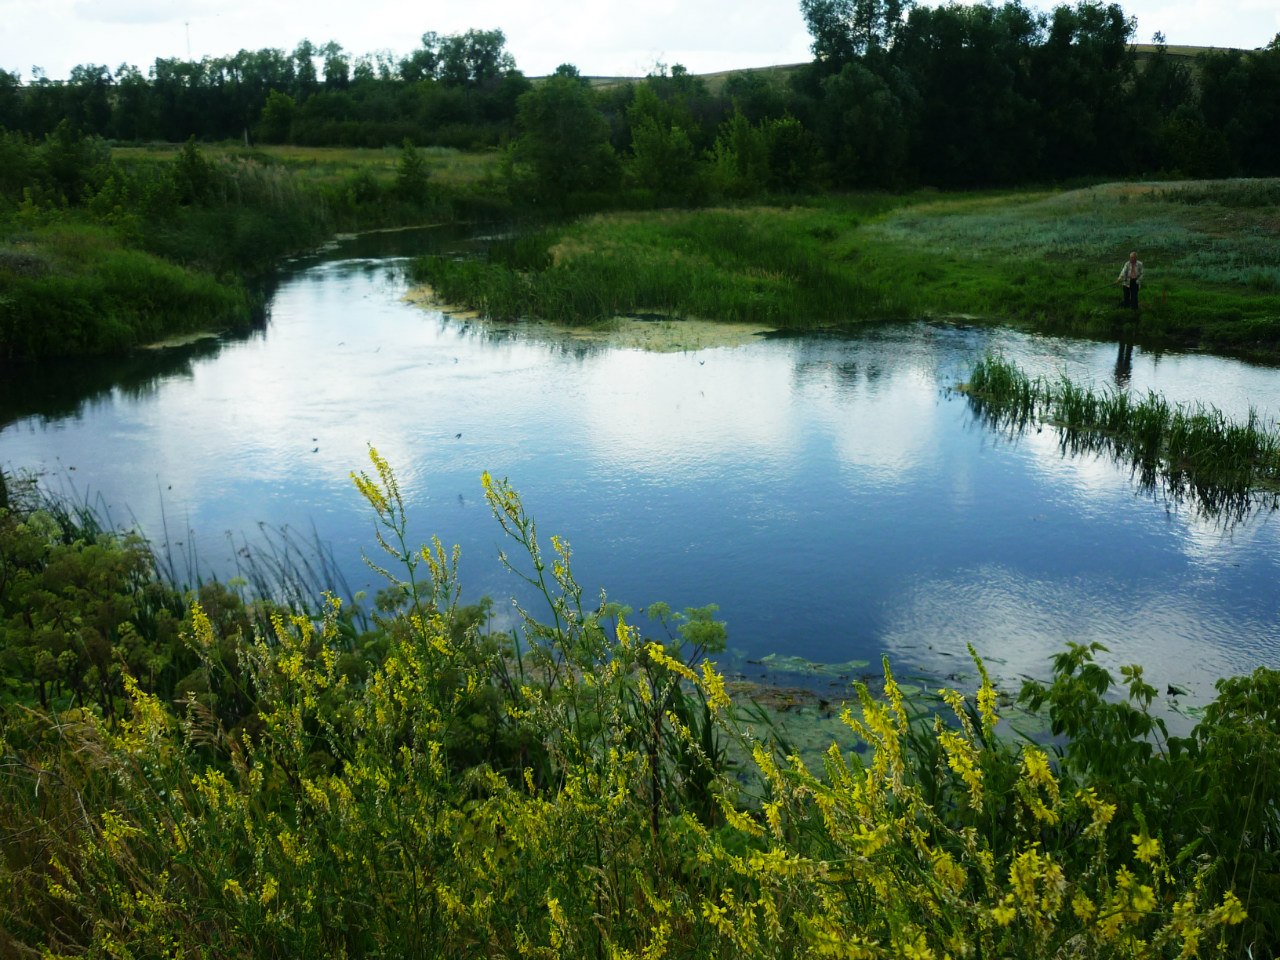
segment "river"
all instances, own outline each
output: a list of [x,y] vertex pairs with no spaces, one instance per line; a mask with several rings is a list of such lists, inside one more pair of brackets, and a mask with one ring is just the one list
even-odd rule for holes
[[1228,359],[1134,351],[1131,364],[1119,364],[1116,346],[944,323],[873,327],[858,336],[754,337],[740,344],[655,352],[486,324],[406,302],[405,253],[430,237],[388,234],[349,241],[285,265],[274,286],[266,328],[244,339],[208,341],[105,364],[58,365],[7,373],[0,408],[0,466],[42,472],[46,486],[80,496],[117,524],[141,527],[181,575],[235,576],[266,530],[292,544],[322,542],[336,587],[369,592],[381,583],[361,558],[376,555],[373,516],[348,479],[374,444],[399,473],[413,540],[460,544],[463,598],[494,597],[494,626],[510,627],[518,584],[496,559],[505,545],[481,493],[480,473],[510,478],[545,538],[556,532],[572,545],[575,570],[593,606],[599,593],[639,609],[661,599],[678,608],[716,603],[730,633],[726,665],[747,672],[769,670],[769,654],[840,665],[843,676],[886,654],[899,666],[940,675],[966,671],[965,643],[972,643],[1000,677],[1047,676],[1049,657],[1069,641],[1106,643],[1108,665],[1139,662],[1160,691],[1177,684],[1193,702],[1212,698],[1215,678],[1280,663],[1280,517],[1265,509],[1233,523],[1139,486],[1129,468],[1102,455],[1064,455],[1053,427],[1012,435],[989,430],[954,388],[988,349],[1001,351],[1028,371],[1213,404],[1236,418],[1253,408],[1274,424],[1280,372]]

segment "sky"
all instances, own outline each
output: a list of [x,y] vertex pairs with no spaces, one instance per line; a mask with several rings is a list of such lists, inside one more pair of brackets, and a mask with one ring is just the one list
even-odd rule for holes
[[[400,58],[418,46],[422,33],[455,34],[471,29],[501,29],[519,69],[529,76],[541,76],[568,62],[588,76],[643,76],[659,65],[682,65],[695,74],[808,61],[810,38],[795,0],[445,0],[0,0],[0,67],[30,80],[37,66],[51,79],[64,79],[76,64],[137,65],[145,74],[157,57],[196,59],[270,47],[292,50],[304,37],[319,45],[333,39],[353,56],[386,50]],[[1138,19],[1137,42],[1149,42],[1156,30],[1164,33],[1169,44],[1251,48],[1266,46],[1280,31],[1280,0],[1120,0],[1124,10]],[[1023,0],[1030,8],[1049,9],[1052,0]]]

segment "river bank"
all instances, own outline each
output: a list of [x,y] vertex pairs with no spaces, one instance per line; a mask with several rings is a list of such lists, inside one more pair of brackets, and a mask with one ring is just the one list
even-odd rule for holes
[[[969,322],[1004,323],[1039,332],[1135,341],[1151,347],[1202,350],[1273,362],[1280,360],[1280,246],[1274,242],[1280,218],[1280,180],[1101,184],[1076,190],[1024,190],[994,193],[827,196],[781,206],[602,214],[535,232],[494,248],[487,264],[425,257],[414,264],[414,275],[445,299],[504,321],[534,316],[587,325],[646,311],[799,330],[838,328],[866,321],[964,317]],[[1136,248],[1148,270],[1138,313],[1122,308],[1115,279],[1122,261]]]

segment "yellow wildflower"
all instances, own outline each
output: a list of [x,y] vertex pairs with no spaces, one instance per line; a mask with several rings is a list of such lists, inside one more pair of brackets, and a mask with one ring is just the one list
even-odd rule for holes
[[1131,838],[1135,846],[1135,856],[1142,862],[1150,864],[1159,856],[1160,846],[1158,839],[1145,835],[1145,830],[1143,834],[1134,834]]
[[1247,912],[1236,894],[1231,890],[1224,895],[1222,903],[1211,912],[1211,920],[1216,923],[1227,925],[1236,925],[1243,922],[1247,916]]
[[708,662],[704,661],[701,665],[701,670],[703,677],[703,688],[707,696],[708,705],[714,713],[731,706],[732,702],[726,690],[724,679]]
[[1076,797],[1088,807],[1092,814],[1092,822],[1083,832],[1084,836],[1094,839],[1100,839],[1116,813],[1116,806],[1098,798],[1095,788],[1090,788],[1077,792]]
[[765,801],[762,805],[766,818],[775,836],[779,839],[783,839],[783,833],[780,815],[780,811],[781,803],[776,801]]
[[1077,891],[1072,901],[1072,909],[1074,914],[1082,921],[1086,923],[1097,913],[1097,907],[1084,893]]

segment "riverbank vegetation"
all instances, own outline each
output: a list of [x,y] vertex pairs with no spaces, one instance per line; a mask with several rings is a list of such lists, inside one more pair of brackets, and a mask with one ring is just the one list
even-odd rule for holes
[[[1271,240],[1280,210],[1280,180],[1101,184],[1070,191],[1027,190],[972,194],[871,194],[802,199],[780,206],[601,214],[495,245],[486,263],[422,257],[412,273],[441,299],[500,317],[552,317],[572,323],[601,322],[617,315],[649,312],[765,323],[784,330],[837,327],[861,321],[938,316],[1013,323],[1044,332],[1136,340],[1153,346],[1197,347],[1270,358],[1280,355],[1280,251]],[[1128,249],[1140,248],[1148,270],[1139,313],[1121,309],[1115,278]]]
[[972,690],[909,703],[886,662],[882,688],[853,688],[843,724],[819,765],[803,763],[714,668],[726,636],[712,609],[647,611],[657,635],[643,636],[627,608],[583,598],[563,539],[541,540],[516,491],[486,475],[484,493],[510,548],[510,568],[536,586],[540,604],[511,635],[486,632],[482,610],[458,606],[457,557],[437,543],[418,549],[406,543],[404,505],[391,467],[374,453],[371,472],[353,476],[373,512],[389,584],[369,622],[332,597],[308,612],[211,583],[187,595],[159,581],[142,542],[97,529],[84,514],[37,499],[10,478],[1,515],[0,635],[5,659],[0,814],[8,838],[0,868],[0,947],[57,956],[505,955],[575,957],[1070,955],[1132,957],[1248,956],[1280,933],[1280,841],[1275,824],[1280,676],[1267,669],[1224,681],[1190,737],[1167,737],[1140,667],[1124,667],[1118,692],[1095,647],[1070,647],[1018,695],[1026,709],[1043,710],[1058,741],[1037,744],[1008,729],[1008,702],[975,660]]
[[1048,422],[1061,429],[1064,447],[1074,452],[1103,449],[1131,464],[1143,485],[1160,487],[1179,498],[1191,495],[1206,510],[1245,509],[1261,494],[1273,505],[1280,490],[1280,434],[1275,423],[1263,423],[1252,410],[1246,422],[1233,422],[1215,407],[1200,405],[1192,407],[1173,405],[1154,393],[1139,398],[1120,390],[1092,391],[1066,379],[1030,378],[1007,359],[989,355],[977,365],[962,388],[985,419],[997,428],[1018,430]]
[[191,332],[246,329],[261,318],[263,298],[257,287],[282,256],[315,247],[338,232],[458,219],[495,208],[481,185],[488,170],[484,157],[461,158],[454,150],[421,150],[407,143],[393,150],[327,152],[208,149],[190,141],[182,148],[114,150],[101,140],[82,137],[64,123],[39,145],[0,131],[0,335],[0,360],[29,360],[59,356],[120,353],[144,344]]

